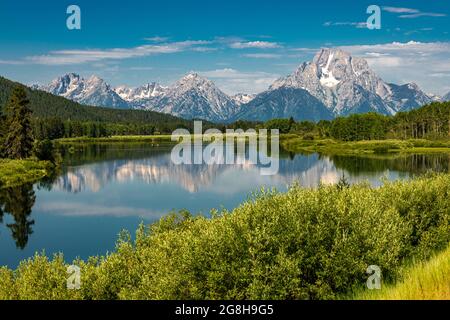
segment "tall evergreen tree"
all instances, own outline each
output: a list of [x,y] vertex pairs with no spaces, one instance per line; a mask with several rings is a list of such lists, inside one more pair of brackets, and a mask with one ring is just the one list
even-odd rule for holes
[[29,157],[31,155],[33,144],[33,138],[31,118],[32,114],[27,97],[25,89],[21,86],[17,86],[13,91],[9,101],[6,106],[5,111],[5,128],[6,130],[4,138],[4,153],[6,157],[16,159],[21,159]]

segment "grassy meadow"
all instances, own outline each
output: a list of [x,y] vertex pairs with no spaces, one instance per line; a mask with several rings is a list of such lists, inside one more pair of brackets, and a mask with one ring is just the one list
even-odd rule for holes
[[348,142],[331,139],[306,140],[296,135],[289,134],[283,136],[280,142],[284,149],[293,152],[305,152],[309,153],[316,152],[327,154],[333,154],[342,155],[346,154],[353,155],[378,154],[395,153],[413,153],[417,154],[428,153],[450,153],[450,140],[429,140],[421,139],[399,140],[395,139],[379,140],[348,141]]
[[428,261],[421,261],[405,268],[402,273],[403,277],[395,284],[384,284],[381,290],[367,290],[361,291],[352,296],[353,299],[378,300],[450,300],[450,248],[434,256]]
[[46,161],[37,161],[32,159],[24,160],[0,159],[0,188],[3,188],[15,186],[30,182],[34,182],[39,180],[47,176],[52,172],[53,166],[50,162]]

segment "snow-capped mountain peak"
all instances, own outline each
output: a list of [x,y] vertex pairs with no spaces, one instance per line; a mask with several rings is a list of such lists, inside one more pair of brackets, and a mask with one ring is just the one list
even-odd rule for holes
[[156,111],[173,114],[182,117],[190,119],[196,118],[201,119],[205,119],[213,121],[225,121],[235,114],[237,106],[231,98],[223,92],[210,80],[194,72],[190,72],[177,81],[175,84],[168,88],[164,95],[152,106],[149,109]]
[[148,83],[136,88],[132,88],[125,86],[119,86],[113,89],[122,99],[128,102],[134,102],[138,101],[143,102],[146,100],[151,100],[155,98],[163,95],[167,89],[167,87],[164,87],[155,82],[151,82],[153,83]]
[[49,92],[53,94],[58,95],[68,94],[69,92],[73,92],[79,88],[80,88],[80,81],[81,77],[77,74],[73,73],[69,73],[57,78],[50,82],[47,86],[43,86],[42,88]]
[[[352,113],[357,113],[373,111],[385,114],[393,114],[405,108],[405,103],[398,100],[398,93],[392,91],[399,89],[384,82],[370,67],[366,60],[352,55],[340,49],[323,48],[315,55],[312,61],[301,64],[293,74],[278,80],[271,86],[269,90],[275,90],[282,87],[302,88],[318,99],[331,111],[336,115],[346,115]],[[407,99],[408,108],[417,107],[432,100],[420,90],[417,85],[412,83],[407,85],[408,95],[403,90],[402,99]]]
[[197,73],[193,72],[190,72],[184,76],[175,83],[174,87],[181,89],[185,89],[188,90],[192,88],[196,88],[202,90],[207,90],[210,88],[216,87],[214,83],[208,79],[201,76]]
[[118,96],[104,80],[94,75],[86,80],[79,75],[74,73],[68,73],[51,81],[47,86],[39,87],[41,89],[56,95],[62,96],[80,103],[88,105],[125,108],[128,107],[127,103]]
[[235,103],[239,106],[251,102],[256,96],[255,94],[251,94],[239,93],[232,96],[231,97]]
[[[410,83],[399,85],[386,83],[373,71],[365,59],[356,57],[338,48],[324,48],[317,52],[311,61],[302,63],[293,73],[274,82],[268,90],[257,95],[241,94],[230,96],[221,91],[213,82],[196,72],[189,72],[168,88],[153,82],[136,88],[121,86],[114,88],[97,76],[92,76],[86,80],[74,73],[69,73],[52,81],[49,85],[41,88],[52,93],[86,104],[102,106],[147,109],[171,114],[189,119],[194,118],[220,122],[235,120],[242,116],[252,120],[295,116],[296,119],[318,119],[355,113],[374,112],[393,115],[397,112],[410,110],[435,101],[440,101],[439,97],[424,93],[416,83]],[[450,100],[450,92],[443,99]]]

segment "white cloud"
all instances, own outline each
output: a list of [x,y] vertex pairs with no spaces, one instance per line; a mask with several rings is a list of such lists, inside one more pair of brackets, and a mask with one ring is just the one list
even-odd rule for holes
[[446,77],[450,78],[450,72],[447,73],[437,72],[435,73],[430,74],[431,77],[444,78],[448,78]]
[[387,12],[399,14],[401,14],[397,17],[401,18],[405,18],[409,19],[421,17],[444,17],[448,15],[441,13],[427,12],[423,12],[417,9],[410,8],[398,7],[385,6],[381,8]]
[[20,65],[27,64],[24,61],[20,60],[1,60],[0,58],[0,64],[11,65]]
[[260,53],[259,53],[254,53],[256,54],[245,54],[241,56],[248,58],[263,59],[277,59],[281,57],[281,55],[279,54]]
[[389,55],[388,53],[370,52],[366,52],[367,57],[368,56],[375,57],[390,56]]
[[211,43],[209,41],[197,40],[198,41],[191,40],[185,41],[154,45],[146,45],[130,48],[97,49],[77,50],[62,50],[52,51],[47,54],[27,57],[22,61],[25,63],[47,65],[63,65],[78,64],[90,62],[94,62],[111,59],[117,60],[161,54],[167,54],[193,50],[196,51],[201,51],[204,46]]
[[397,7],[385,6],[381,8],[383,9],[383,10],[388,12],[395,13],[417,13],[420,11],[416,9],[409,8]]
[[164,215],[164,212],[154,211],[142,208],[137,208],[114,206],[108,206],[100,204],[89,204],[66,202],[47,202],[39,205],[36,210],[51,214],[55,214],[63,216],[109,216],[122,217],[137,216],[143,218],[149,218],[153,219],[158,218]]
[[403,15],[400,15],[399,18],[410,18],[427,17],[443,17],[447,16],[446,14],[438,13],[430,13],[423,12],[419,13]]
[[327,21],[329,22],[325,22],[323,25],[327,27],[334,26],[350,26],[358,28],[366,28],[367,26],[367,22],[335,22]]
[[372,52],[388,54],[397,53],[403,53],[412,56],[416,55],[418,53],[448,53],[450,46],[450,42],[422,42],[411,41],[407,42],[395,42],[383,44],[357,45],[344,46],[340,46],[341,49],[364,54],[368,52]]
[[[317,53],[319,49],[317,48],[307,48],[304,47],[300,48],[291,48],[290,51],[298,52],[304,54],[313,54]],[[330,45],[329,47],[331,47]]]
[[221,69],[199,72],[198,73],[215,81],[215,82],[225,93],[232,94],[243,92],[248,93],[258,93],[267,89],[274,81],[280,77],[281,75],[257,71],[253,72],[243,72],[230,68],[225,68]]
[[167,42],[169,39],[169,37],[165,37],[156,36],[152,37],[145,38],[143,39],[149,41],[154,42]]
[[152,67],[148,67],[141,66],[137,67],[129,67],[129,70],[136,71],[149,71],[155,69]]
[[0,64],[9,64],[13,65],[26,64],[53,65],[65,65],[89,63],[93,63],[108,60],[118,60],[164,54],[170,54],[188,51],[199,52],[206,52],[219,50],[217,47],[207,46],[214,44],[221,43],[235,49],[243,49],[247,48],[266,49],[281,48],[280,44],[274,42],[262,41],[246,41],[236,38],[217,38],[213,41],[199,40],[191,40],[175,42],[162,42],[169,38],[156,36],[144,39],[155,43],[129,48],[91,49],[54,50],[42,55],[38,55],[28,56],[20,60],[0,60]]
[[255,41],[243,42],[237,41],[239,42],[232,42],[228,45],[234,49],[245,49],[249,48],[266,49],[280,48],[282,46],[281,45],[275,42],[261,41]]

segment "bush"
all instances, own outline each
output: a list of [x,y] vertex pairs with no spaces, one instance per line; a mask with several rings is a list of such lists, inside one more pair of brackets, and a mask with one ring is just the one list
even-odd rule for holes
[[443,248],[450,242],[450,174],[418,178],[411,181],[387,182],[379,189],[363,184],[340,188],[336,186],[321,186],[315,189],[305,189],[294,184],[286,194],[263,191],[252,201],[248,201],[232,211],[215,212],[212,219],[184,213],[180,216],[169,216],[148,227],[140,226],[134,242],[126,232],[120,236],[115,252],[106,256],[75,262],[82,270],[82,289],[77,291],[65,290],[66,276],[63,262],[59,255],[51,262],[41,255],[24,262],[13,272],[5,268],[0,270],[0,298],[99,299],[332,299],[364,285],[367,278],[366,268],[373,264],[380,266],[385,280],[395,280],[401,267],[413,258],[424,260],[433,252]]

